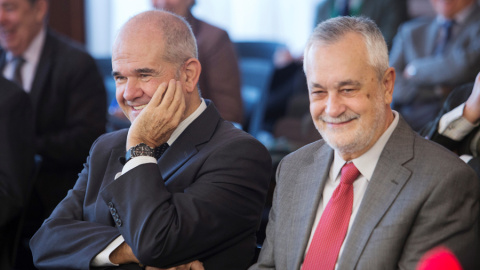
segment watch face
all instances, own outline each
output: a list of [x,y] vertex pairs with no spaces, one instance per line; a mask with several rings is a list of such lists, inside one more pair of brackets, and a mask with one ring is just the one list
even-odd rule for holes
[[133,150],[132,156],[153,156],[153,149],[148,146],[147,145],[142,143],[142,144],[137,145]]

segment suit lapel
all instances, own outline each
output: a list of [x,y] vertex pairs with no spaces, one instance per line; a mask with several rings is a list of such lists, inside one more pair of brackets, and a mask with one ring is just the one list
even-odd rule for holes
[[30,93],[31,98],[34,109],[36,111],[43,91],[50,90],[44,87],[46,83],[48,76],[49,72],[51,72],[54,58],[53,54],[56,46],[49,30],[47,32],[41,55],[36,69],[36,73],[33,81]]
[[403,187],[410,177],[411,171],[402,166],[404,163],[413,158],[414,133],[401,117],[398,125],[386,145],[380,157],[366,191],[348,237],[344,246],[343,252],[339,261],[338,269],[354,269],[373,231],[396,198]]
[[291,245],[287,248],[288,252],[295,252],[295,256],[287,256],[295,260],[287,262],[288,269],[299,269],[304,257],[304,255],[315,219],[319,203],[322,198],[322,192],[326,183],[333,158],[333,150],[327,144],[323,144],[314,156],[312,163],[300,169],[296,172],[298,176],[295,182],[295,187],[294,191],[292,205],[293,212],[292,223],[290,227],[290,238],[287,242]]
[[158,163],[162,176],[168,185],[169,178],[191,158],[198,152],[198,147],[203,144],[209,141],[213,134],[221,118],[214,106],[213,103],[207,102],[208,106],[202,114],[190,124],[171,146],[166,150],[163,156],[159,159]]
[[3,76],[3,70],[6,64],[6,52],[1,49],[0,50],[0,74],[1,72],[0,76]]
[[427,27],[426,37],[423,39],[425,43],[425,47],[426,51],[425,50],[424,55],[433,55],[435,50],[436,43],[439,30],[439,26],[435,18]]

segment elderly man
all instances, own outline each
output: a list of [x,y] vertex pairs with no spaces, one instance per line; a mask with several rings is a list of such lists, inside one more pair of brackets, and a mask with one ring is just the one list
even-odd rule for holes
[[[460,257],[478,248],[479,183],[474,171],[449,151],[417,135],[398,114],[390,109],[395,79],[395,70],[388,66],[387,46],[378,28],[369,18],[339,17],[318,24],[305,49],[304,66],[309,89],[310,109],[313,120],[323,139],[298,150],[283,159],[277,170],[277,184],[267,228],[267,235],[258,262],[252,269],[414,269],[423,254],[436,246],[445,245]],[[471,263],[471,258],[461,258],[464,263]]]
[[117,92],[117,100],[125,114],[132,123],[129,129],[103,135],[92,146],[89,157],[74,187],[37,232],[30,243],[36,266],[40,269],[87,269],[92,266],[108,266],[135,263],[157,267],[169,267],[199,260],[206,269],[246,269],[254,256],[256,230],[259,224],[271,173],[271,159],[265,147],[248,134],[236,128],[229,122],[222,119],[211,101],[202,99],[197,85],[201,69],[194,37],[189,26],[181,17],[164,11],[147,11],[132,18],[122,27],[113,47],[112,63]]

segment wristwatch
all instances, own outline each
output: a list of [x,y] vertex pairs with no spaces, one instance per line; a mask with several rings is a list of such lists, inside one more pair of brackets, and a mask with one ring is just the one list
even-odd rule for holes
[[134,157],[143,156],[148,156],[155,157],[155,152],[154,148],[152,148],[144,143],[137,144],[139,145],[134,146],[128,150],[127,151],[125,157],[125,162],[127,162]]

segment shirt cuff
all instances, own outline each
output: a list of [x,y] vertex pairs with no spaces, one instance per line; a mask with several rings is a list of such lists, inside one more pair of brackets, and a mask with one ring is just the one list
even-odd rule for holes
[[91,266],[95,267],[108,266],[118,266],[118,264],[115,264],[110,261],[109,257],[112,252],[124,242],[124,239],[122,235],[120,235],[105,248],[105,249],[95,256],[91,263]]
[[154,157],[146,156],[137,156],[139,157],[135,157],[129,160],[124,166],[121,173],[122,175],[135,168],[140,165],[150,163],[156,164],[158,162],[157,161]]
[[465,104],[465,102],[454,109],[447,113],[442,116],[439,122],[438,133],[451,139],[456,141],[460,141],[474,129],[479,124],[471,124],[469,121],[462,117]]
[[460,158],[462,160],[466,163],[468,163],[473,157],[474,156],[468,155],[461,155]]

